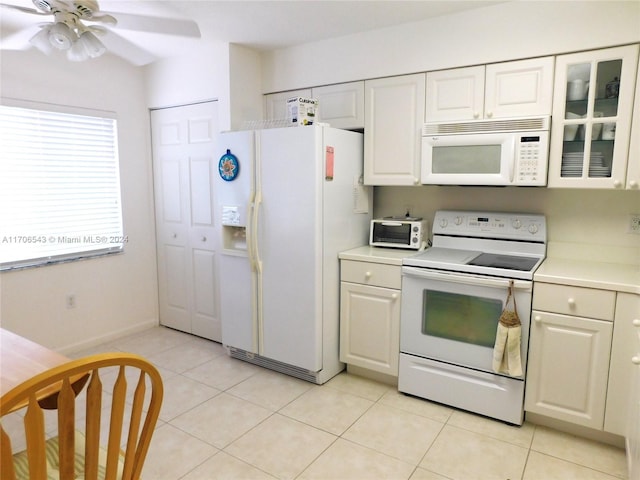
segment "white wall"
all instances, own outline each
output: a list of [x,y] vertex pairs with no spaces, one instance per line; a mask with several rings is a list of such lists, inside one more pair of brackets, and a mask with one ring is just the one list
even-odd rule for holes
[[197,51],[193,51],[188,55],[166,59],[145,67],[145,75],[147,87],[147,103],[150,108],[157,108],[189,104],[214,99],[218,99],[219,121],[221,131],[239,129],[246,120],[262,120],[263,102],[261,88],[261,60],[258,52],[239,45],[211,42],[203,43]]
[[544,213],[547,219],[547,233],[550,244],[550,255],[568,258],[586,258],[608,262],[640,264],[640,236],[627,233],[629,214],[640,212],[640,191],[553,189],[545,188],[422,186],[418,187],[375,187],[374,210],[376,216],[403,215],[408,208],[411,214],[432,220],[436,210],[443,209],[478,210],[532,213]]
[[263,92],[267,93],[372,78],[419,72],[575,51],[640,41],[640,3],[636,1],[537,1],[523,0],[504,3],[395,27],[391,27],[270,52],[263,55]]
[[[108,55],[83,63],[54,60],[32,49],[32,51],[3,51],[0,60],[0,96],[112,111],[117,113],[124,231],[129,238],[123,254],[69,263],[4,273],[0,274],[0,321],[2,326],[47,346],[63,351],[89,345],[93,342],[158,323],[157,284],[149,122],[146,104],[144,77],[142,71]],[[76,295],[76,309],[67,309],[65,300],[68,293]]]

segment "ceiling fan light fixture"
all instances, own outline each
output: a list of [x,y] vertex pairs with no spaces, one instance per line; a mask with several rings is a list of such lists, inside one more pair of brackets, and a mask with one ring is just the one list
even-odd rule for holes
[[98,57],[105,53],[106,48],[103,44],[93,33],[89,31],[84,31],[80,36],[76,42],[76,44],[80,44],[87,53],[89,57],[94,58]]
[[48,39],[52,46],[61,50],[66,50],[70,49],[77,38],[77,36],[68,25],[62,22],[54,23],[51,27],[50,26]]
[[49,31],[52,25],[46,25],[41,28],[39,32],[34,35],[29,41],[30,43],[43,53],[48,55],[53,52],[53,47],[49,39]]

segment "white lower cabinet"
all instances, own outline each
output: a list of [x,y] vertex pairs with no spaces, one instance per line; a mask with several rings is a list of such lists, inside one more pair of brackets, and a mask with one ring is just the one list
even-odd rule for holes
[[537,311],[534,310],[531,330],[525,410],[592,428],[602,429],[605,407],[612,326],[610,322]]
[[[633,400],[633,388],[637,381],[640,387],[640,379],[633,378],[640,376],[640,295],[619,292],[617,296],[608,387],[604,430],[618,435],[625,436],[629,434],[630,420],[633,414],[638,415],[640,398],[636,395]],[[631,402],[635,402],[635,413],[631,409]]]
[[[568,286],[544,284],[536,284],[534,288],[533,310],[527,371],[527,385],[524,410],[602,431],[604,422],[615,305],[616,292]],[[595,311],[599,319],[580,316],[587,311]]]
[[400,288],[401,282],[401,267],[397,266],[346,260],[341,260],[340,361],[349,364],[397,377],[398,373],[400,312],[401,296]]

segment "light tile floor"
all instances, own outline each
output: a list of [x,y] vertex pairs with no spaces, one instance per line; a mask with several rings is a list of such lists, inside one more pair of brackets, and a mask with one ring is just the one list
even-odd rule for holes
[[146,480],[283,479],[317,479],[508,480],[558,480],[579,479],[608,480],[626,478],[626,462],[623,450],[528,423],[517,427],[398,393],[393,387],[344,373],[319,386],[230,358],[219,344],[159,326],[74,355],[78,356],[105,351],[122,350],[144,355],[160,369],[165,385],[165,397],[159,421],[143,473]]

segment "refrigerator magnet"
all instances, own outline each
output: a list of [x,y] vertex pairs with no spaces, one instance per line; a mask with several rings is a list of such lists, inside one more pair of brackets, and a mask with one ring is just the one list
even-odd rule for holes
[[218,167],[220,176],[223,180],[228,181],[233,181],[237,176],[239,172],[239,163],[237,157],[231,153],[229,149],[227,149],[226,153],[220,158]]
[[327,145],[325,153],[325,180],[329,181],[333,180],[334,174],[334,147]]

